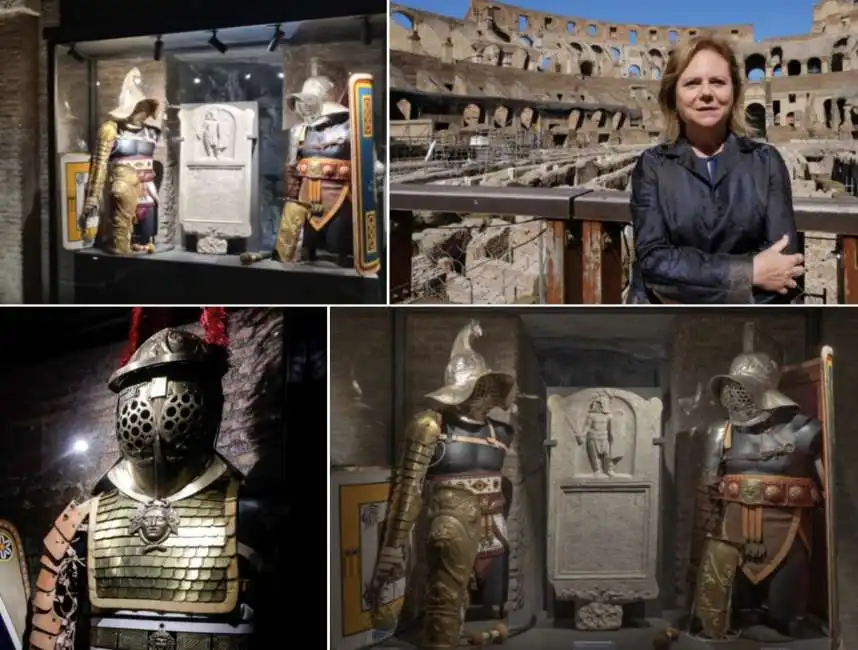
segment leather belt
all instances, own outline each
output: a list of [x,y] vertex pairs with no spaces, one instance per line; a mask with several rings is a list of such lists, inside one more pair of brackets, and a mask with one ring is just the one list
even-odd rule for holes
[[297,170],[299,174],[304,177],[316,179],[326,179],[344,181],[351,181],[351,163],[347,160],[342,160],[322,158],[306,158],[300,160],[297,164]]
[[112,166],[127,166],[138,171],[145,170],[154,170],[154,162],[152,158],[134,158],[116,157],[109,161]]
[[792,477],[776,475],[725,475],[721,479],[718,486],[719,497],[724,500],[751,506],[763,506],[797,508],[813,508],[822,501],[822,496],[813,479],[802,477]]
[[248,650],[250,646],[250,636],[235,634],[208,634],[202,633],[154,631],[133,629],[97,628],[91,631],[90,650]]
[[502,492],[502,475],[497,472],[492,474],[472,475],[448,475],[430,476],[429,478],[433,486],[438,487],[451,487],[464,489],[477,495],[484,495],[497,494]]
[[493,436],[486,437],[466,436],[455,434],[448,434],[444,433],[439,436],[440,440],[448,442],[457,442],[482,445],[500,449],[504,451],[508,451],[508,447]]

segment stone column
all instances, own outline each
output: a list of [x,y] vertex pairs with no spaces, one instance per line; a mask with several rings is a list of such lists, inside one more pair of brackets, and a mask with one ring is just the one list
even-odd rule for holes
[[39,104],[40,84],[39,65],[41,40],[39,11],[41,4],[38,0],[5,2],[0,10],[0,58],[3,62],[3,72],[0,76],[0,141],[4,150],[0,162],[0,272],[0,303],[41,302],[41,260],[48,247],[42,245],[41,209],[40,186],[40,141]]

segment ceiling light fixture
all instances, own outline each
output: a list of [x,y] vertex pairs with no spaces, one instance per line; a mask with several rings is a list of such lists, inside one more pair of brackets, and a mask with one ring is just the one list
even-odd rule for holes
[[224,54],[229,50],[228,46],[221,41],[217,36],[217,30],[212,30],[212,36],[208,41],[211,46],[217,50],[222,54]]
[[280,25],[278,24],[275,28],[274,34],[268,45],[268,52],[274,52],[278,47],[285,34],[282,30]]

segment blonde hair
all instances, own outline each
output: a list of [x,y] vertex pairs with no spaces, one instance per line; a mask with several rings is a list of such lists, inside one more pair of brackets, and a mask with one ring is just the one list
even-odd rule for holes
[[668,62],[662,77],[658,98],[659,105],[665,120],[664,140],[674,142],[681,135],[682,127],[676,104],[676,88],[680,76],[686,69],[694,57],[701,51],[711,51],[719,55],[728,62],[734,97],[729,122],[729,130],[739,136],[747,136],[749,131],[742,100],[743,76],[735,51],[727,41],[713,34],[703,34],[673,48],[670,52]]

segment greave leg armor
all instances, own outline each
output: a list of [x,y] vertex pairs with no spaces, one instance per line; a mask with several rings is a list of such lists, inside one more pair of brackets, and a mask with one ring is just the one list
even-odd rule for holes
[[692,629],[698,629],[703,637],[715,640],[725,637],[730,631],[732,597],[737,573],[741,562],[741,551],[738,545],[725,539],[707,536],[704,542],[695,589],[691,615],[692,619]]
[[428,575],[425,602],[424,635],[421,650],[448,650],[458,646],[468,599],[468,587],[479,547],[481,516],[478,496],[466,491],[452,488],[438,488],[432,495],[429,511],[429,528],[427,554]]
[[136,171],[118,166],[113,171],[113,177],[110,190],[113,206],[110,217],[111,221],[107,245],[110,253],[117,254],[130,254],[132,234],[139,198],[139,181]]

